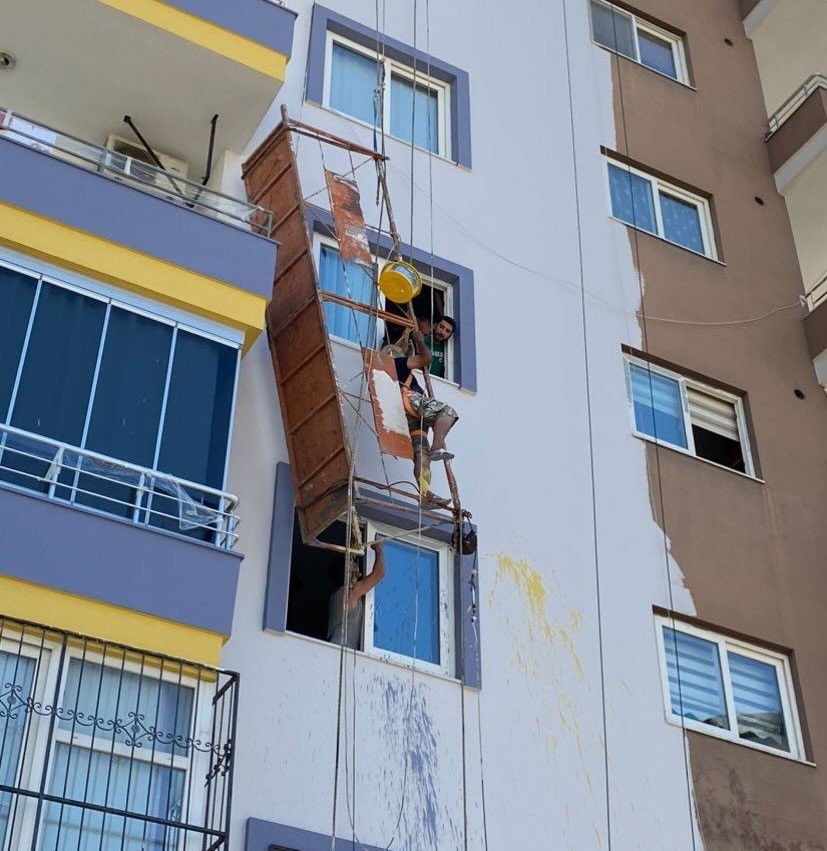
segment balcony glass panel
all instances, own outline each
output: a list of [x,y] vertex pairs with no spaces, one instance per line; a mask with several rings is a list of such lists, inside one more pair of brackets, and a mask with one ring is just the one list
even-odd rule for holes
[[3,305],[0,311],[0,416],[6,418],[18,369],[20,357],[25,339],[29,319],[37,288],[37,279],[0,266],[0,291],[3,297]]
[[9,310],[1,314],[6,333],[1,343],[9,359],[2,366],[5,384],[12,384],[10,404],[0,420],[0,481],[121,516],[231,547],[234,535],[226,536],[235,520],[228,512],[236,501],[222,492],[239,353],[237,346],[194,332],[173,321],[149,316],[107,299],[52,282],[9,275]]
[[[110,313],[85,446],[97,452],[147,467],[154,467],[158,429],[161,415],[174,327],[114,306]],[[79,503],[113,511],[112,498],[123,502],[117,513],[128,516],[135,499],[134,490],[125,485],[81,475],[78,484],[81,490],[96,493],[102,488],[111,500],[103,501],[87,493],[80,493],[77,499]]]

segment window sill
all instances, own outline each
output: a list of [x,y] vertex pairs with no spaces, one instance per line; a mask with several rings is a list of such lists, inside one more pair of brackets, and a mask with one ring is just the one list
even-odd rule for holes
[[[431,380],[438,383],[472,395],[476,395],[476,391],[468,390],[452,379],[443,378],[435,375],[431,375]],[[347,349],[361,353],[361,349],[360,345],[349,340],[329,333],[329,338],[332,343]]]
[[633,230],[646,235],[666,244],[723,267],[728,266],[725,262],[715,257],[710,256],[686,247],[650,231],[638,227],[614,216],[610,214],[608,218]]
[[697,92],[697,88],[690,83],[676,78],[650,67],[627,55],[604,45],[592,39],[593,44],[603,50],[611,54],[623,59],[656,75],[679,85],[693,92]]
[[[375,128],[379,137],[380,130],[372,125],[346,113],[342,112],[327,105],[323,105],[312,101],[307,102],[325,112],[343,119],[356,126],[368,130],[372,134]],[[442,154],[435,153],[418,145],[413,145],[415,150],[436,160],[441,161],[463,171],[471,172],[471,169]],[[393,135],[386,130],[385,138],[401,145],[407,150],[411,150],[411,143]],[[359,137],[359,143],[366,146],[370,145]]]
[[652,444],[659,447],[664,448],[717,469],[722,470],[762,485],[766,484],[765,480],[752,474],[742,472],[696,455],[678,446],[659,440],[654,439],[650,436],[640,432],[633,431],[632,436],[644,442]]
[[[382,655],[370,653],[362,650],[353,650],[345,647],[347,653],[352,653],[358,658],[369,661],[398,670],[409,672],[415,671],[417,676],[425,676],[440,681],[460,684],[460,678],[435,671],[431,669],[390,659]],[[330,652],[338,655],[341,650],[340,645],[292,631],[286,630],[282,633],[273,633],[309,643],[317,646],[326,648]]]
[[801,764],[811,768],[818,768],[817,764],[804,758],[753,742],[733,737],[724,731],[719,732],[716,728],[688,719],[680,719],[666,711],[665,716],[666,722],[671,726],[705,735],[736,746],[748,748],[774,757]]

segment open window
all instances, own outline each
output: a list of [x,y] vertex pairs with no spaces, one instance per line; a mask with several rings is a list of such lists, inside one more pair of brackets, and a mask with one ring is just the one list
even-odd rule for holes
[[[345,557],[343,553],[317,547],[312,547],[303,543],[297,515],[294,516],[287,616],[287,629],[292,632],[323,640],[328,640],[330,603],[333,596],[343,585],[345,566]],[[318,537],[322,542],[344,547],[346,541],[346,524],[338,520]],[[357,559],[357,564],[361,564],[361,559]]]
[[591,0],[591,15],[593,39],[599,45],[627,57],[649,69],[688,85],[689,77],[683,40],[677,33],[665,29],[635,14],[628,12],[602,0]]
[[[454,676],[454,587],[448,546],[429,540],[411,538],[389,540],[385,545],[386,576],[364,599],[364,627],[358,649],[386,660],[408,664],[415,659],[418,669]],[[305,545],[302,540],[298,522],[294,519],[287,619],[287,630],[322,640],[330,640],[331,601],[344,581],[345,556],[339,552]],[[344,547],[346,537],[346,525],[337,521],[320,536],[325,543]],[[365,530],[369,540],[399,535],[399,529],[369,524]],[[357,566],[362,570],[363,559],[356,559]]]
[[633,428],[638,435],[678,449],[721,466],[749,475],[755,475],[749,444],[742,397],[637,358],[627,356],[626,363],[627,389]]
[[[405,306],[386,300],[373,283],[371,272],[355,262],[342,262],[335,239],[317,233],[315,240],[315,248],[320,286],[324,291],[406,317]],[[385,341],[396,342],[403,333],[403,328],[340,304],[324,302],[325,318],[330,335],[337,340],[368,347],[380,347]],[[423,276],[422,290],[412,301],[414,314],[434,326],[446,316],[454,318],[454,295],[452,285],[436,278]],[[453,334],[444,344],[429,337],[426,342],[435,354],[431,374],[450,381],[455,380],[455,342]],[[379,262],[380,268],[385,261],[380,257]]]
[[667,719],[672,723],[757,748],[798,758],[805,757],[789,659],[789,655],[721,635],[672,618],[656,616],[656,625]]

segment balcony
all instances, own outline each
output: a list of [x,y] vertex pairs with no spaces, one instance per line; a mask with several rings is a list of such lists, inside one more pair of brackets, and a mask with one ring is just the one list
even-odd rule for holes
[[[216,648],[230,632],[241,557],[235,550],[238,523],[237,500],[233,495],[8,426],[0,426],[0,514],[4,519],[0,531],[0,576],[135,612],[214,634]],[[155,648],[153,635],[144,629],[142,644]],[[36,593],[30,592],[25,604],[37,605]],[[31,617],[31,610],[11,612],[20,617]]]
[[827,391],[827,274],[808,291],[807,300],[810,311],[804,321],[805,336],[819,382]]
[[740,0],[746,34],[752,40],[763,88],[768,116],[773,114],[797,87],[814,72],[823,71],[827,49],[827,4],[822,0]]
[[295,13],[269,0],[60,0],[4,0],[2,47],[17,59],[14,69],[3,74],[3,98],[13,109],[34,115],[77,136],[104,143],[110,133],[124,131],[123,114],[132,115],[152,145],[188,162],[194,174],[205,174],[211,117],[219,115],[214,151],[241,151],[280,89],[291,52]]
[[0,841],[6,849],[40,848],[137,849],[228,849],[229,821],[233,780],[239,675],[79,634],[12,619],[0,609],[0,715],[3,731],[0,753]]
[[71,267],[153,298],[166,301],[239,329],[251,338],[263,328],[263,311],[271,286],[277,246],[269,237],[272,216],[262,208],[80,138],[0,108],[0,226],[0,241],[23,253],[43,256],[58,265]]

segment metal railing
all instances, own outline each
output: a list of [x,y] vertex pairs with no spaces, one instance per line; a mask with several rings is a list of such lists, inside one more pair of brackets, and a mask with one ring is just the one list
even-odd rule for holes
[[793,114],[813,92],[820,88],[827,88],[827,75],[820,72],[813,74],[797,89],[782,104],[770,117],[768,121],[768,130],[766,138],[774,134]]
[[221,549],[234,549],[238,539],[238,497],[215,489],[93,452],[9,426],[0,424],[0,481],[28,490],[41,493],[54,500],[83,506],[129,520],[136,524],[169,530],[213,544]]
[[0,847],[6,849],[92,849],[102,851],[225,851],[228,847],[238,707],[238,674],[4,616],[0,611]]
[[0,136],[44,153],[129,184],[143,191],[172,201],[188,208],[244,229],[269,237],[272,226],[272,213],[256,205],[220,192],[142,161],[78,138],[0,107]]
[[807,300],[810,311],[814,310],[818,305],[827,300],[827,272],[807,291]]

